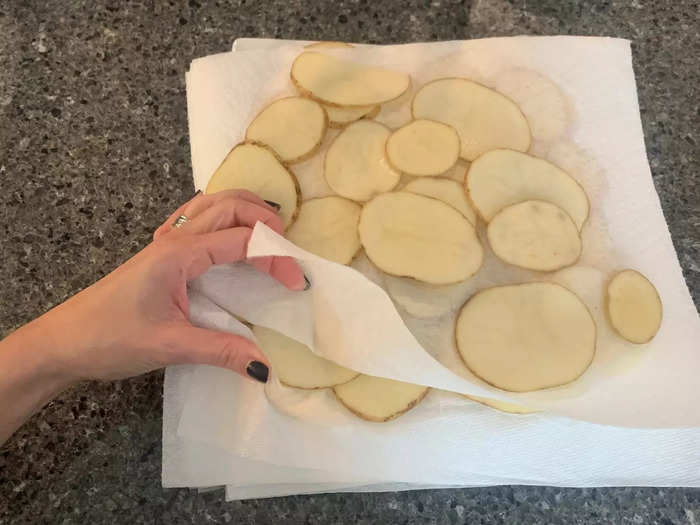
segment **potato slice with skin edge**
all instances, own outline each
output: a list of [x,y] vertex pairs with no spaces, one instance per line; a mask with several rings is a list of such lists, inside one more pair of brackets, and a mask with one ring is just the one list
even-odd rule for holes
[[520,151],[526,151],[530,148],[531,137],[527,120],[517,105],[507,97],[485,86],[464,78],[442,78],[427,83],[416,92],[411,105],[411,111],[414,119],[431,119],[448,124],[456,130],[460,138],[461,146],[460,156],[465,160],[472,161],[487,151],[498,148],[509,148]]
[[628,269],[620,272],[613,277],[607,288],[607,313],[612,327],[620,336],[630,342],[640,344],[647,343],[654,338],[660,327],[663,315],[663,306],[658,292],[652,283],[643,275],[637,271]]
[[292,64],[290,75],[293,83],[301,93],[328,105],[343,106],[360,106],[381,104],[399,97],[410,87],[410,75],[376,67],[366,66],[332,56],[310,51],[306,51],[299,55]]
[[426,119],[417,119],[391,133],[386,143],[386,151],[388,160],[397,170],[409,175],[418,176],[435,176],[443,174],[453,167],[459,158],[460,148],[460,140],[456,131],[449,125]]
[[470,298],[459,313],[455,325],[455,335],[458,351],[465,364],[474,374],[495,387],[514,392],[526,392],[558,386],[574,381],[588,368],[594,356],[596,341],[596,326],[591,314],[583,302],[572,292],[560,285],[546,282],[535,282],[513,285],[499,286],[485,289]]
[[507,206],[527,200],[542,200],[557,205],[569,215],[580,231],[589,214],[589,204],[587,195],[579,183],[564,171],[545,160],[512,150],[498,149],[486,153],[472,162],[466,175],[465,184],[467,195],[476,211],[486,222],[490,222],[496,213]]
[[288,386],[305,389],[315,389],[332,387],[350,381],[359,375],[359,373],[314,354],[307,346],[276,331],[260,326],[254,326],[252,330],[260,345],[261,349],[270,361],[274,372],[279,377],[280,381]]
[[369,259],[383,271],[392,275],[410,277],[433,284],[449,284],[463,281],[477,272],[483,262],[483,251],[473,225],[459,212],[451,206],[433,198],[402,191],[379,195],[365,205],[360,216],[359,231],[361,242]]
[[343,107],[337,107],[324,105],[329,121],[329,126],[332,128],[342,128],[351,123],[363,118],[372,118],[378,114],[380,110],[380,106],[371,106]]
[[516,404],[508,402],[477,396],[471,396],[465,395],[464,397],[489,407],[506,413],[523,415],[537,413],[539,410],[532,409]]
[[438,199],[452,206],[460,212],[472,225],[476,225],[477,218],[476,213],[466,197],[462,184],[453,180],[440,177],[434,178],[424,178],[413,180],[403,187],[403,191],[406,191]]
[[246,140],[256,141],[267,145],[273,149],[283,162],[290,163],[299,162],[313,155],[319,147],[325,135],[328,125],[328,118],[323,107],[318,102],[302,97],[287,97],[270,102],[253,120],[248,127],[246,133]]
[[300,189],[295,176],[289,169],[285,167],[273,151],[266,145],[248,141],[238,144],[232,149],[211,177],[207,185],[205,193],[210,194],[229,189],[246,189],[255,193],[263,199],[278,203],[281,207],[279,213],[286,228],[290,225],[296,217],[300,200]]
[[360,202],[369,200],[378,194],[392,190],[399,183],[400,173],[394,170],[386,160],[384,151],[386,140],[390,133],[389,129],[379,123],[369,120],[360,120],[347,126],[335,139],[328,149],[324,163],[324,175],[329,186],[340,196]]
[[302,203],[297,219],[287,232],[287,238],[303,249],[326,259],[342,264],[349,264],[361,246],[358,233],[358,224],[361,211],[361,206],[354,202],[337,196],[330,196],[306,201]]
[[365,420],[376,422],[385,422],[396,418],[417,405],[427,394],[429,387],[373,376],[362,374],[352,380],[333,388],[335,395],[343,405],[356,415]]
[[487,228],[487,237],[494,254],[505,262],[527,269],[539,271],[554,271],[574,264],[581,256],[582,244],[578,229],[566,212],[557,206],[548,202],[536,200],[530,200],[508,206],[497,213],[490,221]]

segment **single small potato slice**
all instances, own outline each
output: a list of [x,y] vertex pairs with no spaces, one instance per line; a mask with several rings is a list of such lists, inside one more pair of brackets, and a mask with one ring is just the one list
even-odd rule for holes
[[302,203],[297,219],[287,232],[287,238],[301,248],[326,259],[343,264],[349,264],[360,247],[358,231],[358,224],[361,211],[361,206],[354,202],[337,196],[330,196],[308,200]]
[[291,80],[301,93],[329,105],[346,106],[376,105],[395,99],[405,92],[410,87],[410,79],[409,75],[376,67],[367,66],[332,56],[310,51],[305,51],[295,59],[291,68]]
[[329,126],[332,128],[340,128],[344,127],[348,124],[356,121],[362,118],[371,118],[377,115],[381,107],[377,105],[346,107],[324,105],[329,121]]
[[640,344],[650,342],[659,330],[662,320],[662,303],[659,295],[653,284],[644,276],[635,270],[628,269],[620,272],[610,281],[607,290],[607,309],[610,322],[615,331],[622,337],[628,341]]
[[596,326],[588,309],[575,294],[556,283],[534,282],[488,288],[471,297],[463,307],[456,320],[455,334],[458,350],[465,364],[474,374],[495,387],[510,391],[525,392],[559,386],[575,380],[588,368],[594,356],[596,341]]
[[340,133],[329,147],[325,157],[324,175],[330,188],[341,196],[356,201],[366,201],[378,194],[392,190],[398,184],[401,175],[390,166],[385,157],[385,142],[391,131],[383,125],[370,120],[360,120],[349,125]]
[[417,119],[431,119],[451,125],[458,133],[461,143],[461,158],[472,161],[487,151],[498,148],[508,148],[520,151],[527,151],[530,146],[531,138],[527,121],[520,109],[511,99],[478,83],[462,78],[443,78],[428,83],[419,89],[412,102],[412,116]]
[[465,395],[467,398],[500,411],[515,414],[529,414],[538,412],[537,410],[528,408],[523,406],[508,402],[477,396],[469,396]]
[[415,120],[393,132],[389,137],[386,143],[387,158],[396,169],[408,175],[421,176],[433,176],[442,174],[449,170],[459,160],[460,140],[456,131],[451,126],[431,120],[421,119]]
[[292,223],[296,216],[300,199],[300,192],[298,183],[293,173],[284,166],[272,150],[263,144],[251,142],[236,144],[209,180],[205,193],[209,194],[230,189],[246,189],[255,193],[263,199],[272,201],[280,204],[281,208],[279,213],[286,228]]
[[337,385],[333,389],[336,396],[344,406],[359,417],[369,421],[378,422],[385,422],[395,418],[417,405],[427,394],[429,387],[407,383],[379,377],[362,374],[354,379],[341,385]]
[[548,202],[536,200],[530,200],[508,206],[496,214],[489,223],[487,229],[487,237],[494,254],[503,261],[523,268],[540,271],[552,271],[574,264],[581,255],[582,245],[578,229],[567,213],[557,206]]
[[438,199],[452,206],[460,212],[472,225],[476,225],[477,215],[466,197],[462,184],[453,180],[439,177],[440,178],[420,178],[412,181],[403,187],[403,191],[419,194]]
[[451,206],[436,199],[407,192],[395,192],[379,195],[365,205],[360,216],[359,231],[361,242],[369,259],[382,270],[391,275],[412,277],[420,281],[436,284],[448,284],[463,281],[478,271],[483,259],[483,251],[474,227],[463,215]]
[[302,161],[312,155],[319,147],[326,132],[328,124],[328,119],[322,106],[315,101],[302,97],[287,97],[274,101],[262,110],[251,122],[246,132],[246,139],[263,143],[271,147],[284,162],[291,163]]
[[282,383],[292,387],[307,389],[314,389],[332,387],[354,379],[359,373],[336,364],[313,353],[307,346],[276,331],[260,326],[254,326],[252,330],[260,345],[261,349],[270,361],[273,369]]
[[589,214],[589,203],[585,192],[578,182],[558,167],[542,159],[512,150],[498,149],[486,153],[472,162],[467,173],[465,185],[468,197],[479,215],[489,223],[498,212],[507,206],[527,200],[542,200],[556,205],[569,215],[580,231]]

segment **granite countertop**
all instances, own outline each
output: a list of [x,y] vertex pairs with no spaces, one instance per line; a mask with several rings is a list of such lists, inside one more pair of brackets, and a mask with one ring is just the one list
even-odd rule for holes
[[[700,305],[700,161],[698,156],[700,101],[700,51],[697,1],[562,1],[484,0],[302,2],[298,0],[207,2],[203,0],[139,2],[79,1],[50,2],[10,0],[0,3],[0,280],[4,284],[0,306],[1,337],[103,276],[150,241],[151,232],[183,201],[192,195],[185,96],[184,73],[193,58],[228,50],[235,37],[248,36],[362,41],[380,43],[458,39],[517,34],[569,34],[618,36],[633,40],[634,61],[649,161],[682,268],[696,303]],[[14,523],[564,523],[700,524],[700,490],[665,488],[568,489],[537,487],[504,487],[377,494],[337,494],[225,503],[221,492],[201,494],[185,489],[160,488],[162,372],[130,380],[82,385],[60,396],[26,425],[0,450],[0,525]]]

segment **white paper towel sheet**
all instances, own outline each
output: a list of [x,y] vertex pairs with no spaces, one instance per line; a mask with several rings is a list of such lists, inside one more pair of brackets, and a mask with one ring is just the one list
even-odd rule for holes
[[[164,484],[197,486],[228,484],[228,497],[258,496],[366,485],[379,489],[381,481],[441,485],[476,485],[506,483],[536,483],[586,486],[615,484],[698,485],[698,430],[633,430],[596,426],[549,416],[506,416],[452,394],[434,391],[417,408],[387,426],[365,423],[337,409],[330,396],[293,392],[272,381],[267,394],[286,415],[272,407],[259,388],[225,371],[201,367],[190,373],[189,384],[166,382],[164,441]],[[672,426],[697,425],[698,318],[682,278],[646,164],[628,43],[613,39],[522,38],[422,45],[388,46],[372,52],[375,61],[432,78],[450,71],[493,84],[503,70],[523,68],[545,74],[565,90],[577,114],[566,140],[540,144],[555,161],[559,156],[581,170],[588,193],[605,197],[597,210],[610,238],[615,240],[613,261],[598,258],[589,272],[562,277],[575,281],[600,278],[614,264],[632,266],[644,271],[659,288],[665,307],[664,326],[653,349],[631,350],[638,355],[590,371],[595,389],[586,384],[555,396],[534,394],[528,401],[575,417],[627,425]],[[279,295],[268,282],[236,289],[246,273],[220,267],[193,286],[214,302],[199,310],[201,323],[220,327],[232,318],[227,312],[238,312],[251,321],[280,329],[340,362],[367,372],[483,395],[486,386],[452,375],[429,358],[406,330],[401,348],[412,361],[424,359],[419,368],[355,353],[356,346],[332,344],[339,333],[350,331],[343,316],[319,323],[301,322],[325,312],[337,313],[334,278],[327,279],[326,270],[341,276],[349,270],[310,258],[304,264],[314,283],[313,293]],[[241,137],[248,121],[266,101],[289,91],[288,68],[301,44],[285,44],[273,53],[251,50],[195,60],[188,76],[188,104],[195,182],[201,188],[222,158]],[[282,253],[285,243],[260,230],[250,245],[258,253]],[[437,333],[429,320],[415,320],[408,324],[415,335]],[[310,167],[301,188],[324,192]],[[185,400],[182,418],[175,416],[168,399]],[[202,468],[201,458],[209,456],[213,467]],[[423,374],[422,381],[414,375],[428,369],[440,377]],[[246,288],[258,290],[253,302]],[[606,235],[596,251],[604,252]],[[344,293],[342,304],[352,304]]]

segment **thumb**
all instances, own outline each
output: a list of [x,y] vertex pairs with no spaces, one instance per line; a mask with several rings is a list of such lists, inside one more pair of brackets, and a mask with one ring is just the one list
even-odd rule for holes
[[229,369],[249,378],[265,383],[268,379],[269,369],[269,361],[255,343],[245,337],[225,332],[214,331],[187,325],[181,325],[174,328],[168,339],[170,343],[168,351],[167,364],[205,364]]

